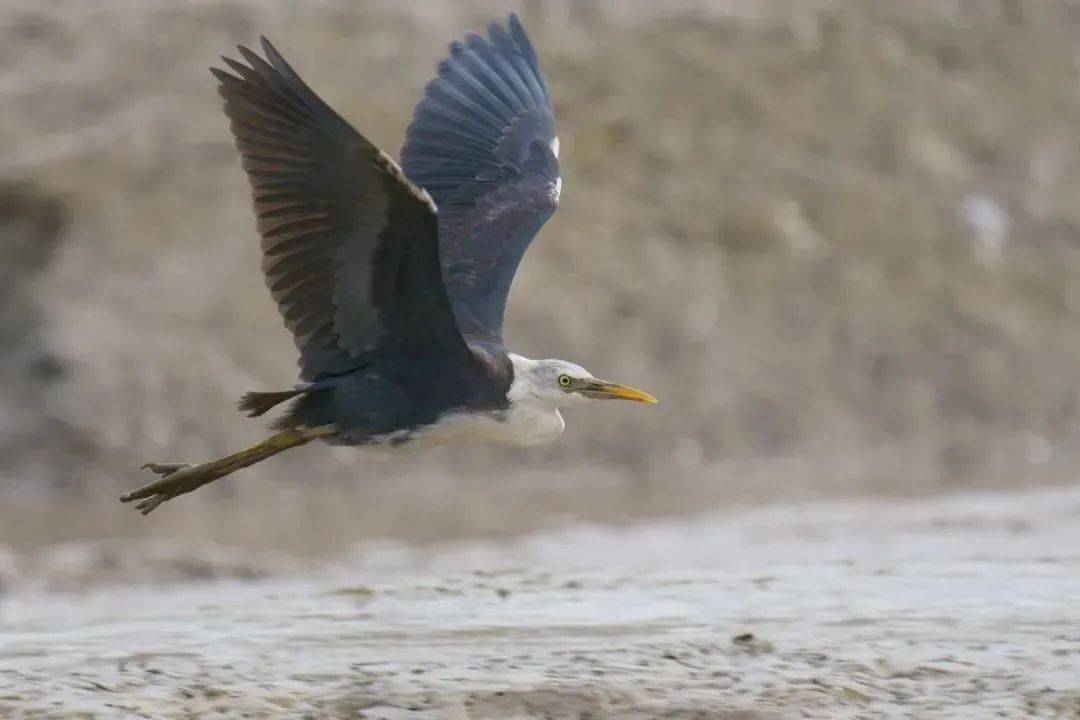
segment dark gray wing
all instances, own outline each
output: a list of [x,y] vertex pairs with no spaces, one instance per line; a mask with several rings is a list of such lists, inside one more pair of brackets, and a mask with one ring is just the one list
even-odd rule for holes
[[408,177],[430,193],[439,209],[440,249],[444,278],[454,314],[467,339],[501,342],[503,319],[508,292],[519,262],[536,233],[557,207],[561,182],[558,165],[554,113],[536,54],[517,17],[511,14],[507,28],[492,22],[487,38],[474,34],[450,46],[450,57],[440,64],[438,77],[428,85],[409,128],[402,153],[402,166]]
[[393,345],[403,351],[441,352],[469,363],[468,352],[448,304],[438,258],[438,219],[430,197],[405,177],[398,166],[328,107],[298,76],[264,37],[261,44],[269,62],[244,47],[238,49],[249,66],[224,57],[235,76],[212,67],[252,187],[266,280],[300,352],[301,376],[309,380],[345,372],[362,364],[363,356],[378,347]]

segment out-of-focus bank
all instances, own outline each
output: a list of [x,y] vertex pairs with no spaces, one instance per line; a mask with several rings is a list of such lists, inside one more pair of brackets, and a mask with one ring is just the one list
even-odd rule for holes
[[[321,2],[110,0],[91,3],[2,0],[0,20],[0,541],[21,554],[62,542],[118,537],[175,538],[311,556],[380,535],[419,540],[520,533],[572,519],[619,522],[726,505],[856,495],[909,495],[968,487],[1014,488],[1074,482],[1080,445],[1080,203],[1080,86],[1075,58],[1080,22],[1071,3],[979,3],[826,1],[706,2]],[[268,35],[326,99],[379,145],[396,153],[411,109],[450,39],[512,9],[520,10],[539,50],[557,103],[565,180],[562,207],[528,255],[513,292],[508,325],[512,347],[531,356],[558,355],[656,392],[659,407],[588,408],[568,413],[568,435],[543,449],[445,448],[408,460],[381,461],[352,451],[307,447],[179,501],[145,520],[115,502],[117,493],[145,479],[136,468],[145,460],[201,460],[259,440],[265,430],[232,407],[242,391],[286,387],[295,380],[294,350],[262,283],[249,195],[207,67],[235,44]]]

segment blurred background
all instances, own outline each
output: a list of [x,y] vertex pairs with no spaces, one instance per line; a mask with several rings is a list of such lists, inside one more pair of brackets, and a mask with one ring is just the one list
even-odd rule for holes
[[[124,576],[130,538],[147,538],[162,562],[136,564],[142,573],[251,573],[261,557],[325,558],[376,537],[418,542],[519,533],[577,521],[622,523],[724,507],[861,495],[905,496],[1074,482],[1080,449],[1080,3],[1062,0],[705,0],[674,2],[329,0],[322,2],[119,0],[0,1],[0,575],[53,571],[83,580]],[[510,347],[532,357],[564,357],[657,394],[662,405],[572,409],[562,441],[540,449],[446,447],[403,460],[311,445],[169,504],[147,519],[116,502],[117,494],[149,479],[137,469],[144,461],[204,460],[261,440],[266,429],[233,409],[243,391],[285,388],[296,379],[294,348],[263,285],[249,194],[207,66],[265,33],[323,97],[375,143],[396,156],[413,106],[451,39],[518,10],[539,51],[556,101],[564,178],[563,203],[521,265],[506,323]],[[198,547],[239,547],[235,567],[222,552],[200,557]]]

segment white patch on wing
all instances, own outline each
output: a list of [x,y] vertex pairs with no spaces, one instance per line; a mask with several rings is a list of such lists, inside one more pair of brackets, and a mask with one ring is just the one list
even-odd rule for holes
[[552,139],[550,145],[551,149],[554,156],[557,160],[559,158],[560,146],[560,142],[557,136]]
[[555,200],[557,201],[561,198],[562,179],[561,177],[557,177],[555,182],[554,195]]

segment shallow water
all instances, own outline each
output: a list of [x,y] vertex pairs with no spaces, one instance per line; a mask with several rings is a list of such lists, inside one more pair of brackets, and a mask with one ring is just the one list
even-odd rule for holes
[[0,654],[0,716],[191,717],[217,711],[227,715],[395,718],[914,717],[1080,717],[1080,489],[1009,495],[973,495],[913,503],[832,504],[615,529],[581,528],[499,543],[475,542],[424,550],[389,544],[367,550],[339,564],[285,579],[147,588],[100,588],[85,593],[43,593],[19,586],[3,602]]

